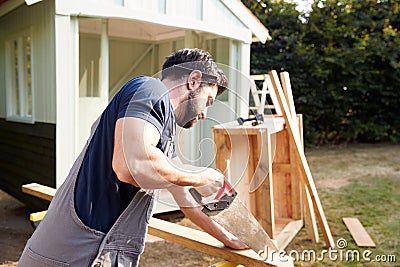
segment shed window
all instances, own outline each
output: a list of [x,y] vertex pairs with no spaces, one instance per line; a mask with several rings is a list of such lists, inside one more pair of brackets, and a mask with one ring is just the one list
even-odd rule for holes
[[30,31],[25,31],[11,38],[6,41],[6,77],[7,91],[6,89],[7,97],[7,118],[8,120],[32,123],[34,122],[33,113],[34,113],[33,94],[34,96],[33,83],[32,54],[32,40]]

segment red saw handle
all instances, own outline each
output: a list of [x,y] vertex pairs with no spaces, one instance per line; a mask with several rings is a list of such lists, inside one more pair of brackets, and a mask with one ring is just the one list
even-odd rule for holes
[[220,200],[224,195],[226,192],[228,195],[232,195],[233,193],[233,187],[228,183],[229,182],[225,179],[224,178],[223,185],[217,194],[216,193],[215,200]]

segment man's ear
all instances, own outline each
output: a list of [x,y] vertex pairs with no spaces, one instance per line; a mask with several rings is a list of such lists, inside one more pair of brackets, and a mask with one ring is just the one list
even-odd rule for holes
[[202,75],[201,71],[197,70],[194,70],[189,74],[188,79],[188,89],[190,90],[194,90],[198,88],[200,86],[201,82]]

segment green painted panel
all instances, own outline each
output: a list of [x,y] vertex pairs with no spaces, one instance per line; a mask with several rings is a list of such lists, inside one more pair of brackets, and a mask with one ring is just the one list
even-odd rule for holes
[[24,203],[29,207],[36,210],[42,210],[47,208],[48,202],[29,196],[21,191],[21,185],[28,183],[37,182],[48,186],[55,187],[55,165],[55,124],[42,123],[26,124],[5,121],[4,119],[0,119],[0,189],[15,197]]

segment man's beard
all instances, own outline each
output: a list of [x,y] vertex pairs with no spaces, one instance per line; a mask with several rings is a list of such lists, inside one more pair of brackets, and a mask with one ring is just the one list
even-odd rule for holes
[[202,102],[206,102],[204,101],[205,100],[198,97],[197,98],[199,91],[200,88],[196,89],[196,90],[189,92],[187,100],[183,103],[180,104],[176,110],[176,113],[177,123],[179,126],[187,129],[193,127],[196,122],[197,122],[199,113],[202,111],[198,108],[201,107]]
[[196,119],[193,119],[189,121],[182,126],[180,125],[182,127],[186,129],[188,129],[192,127],[193,127],[196,122]]

